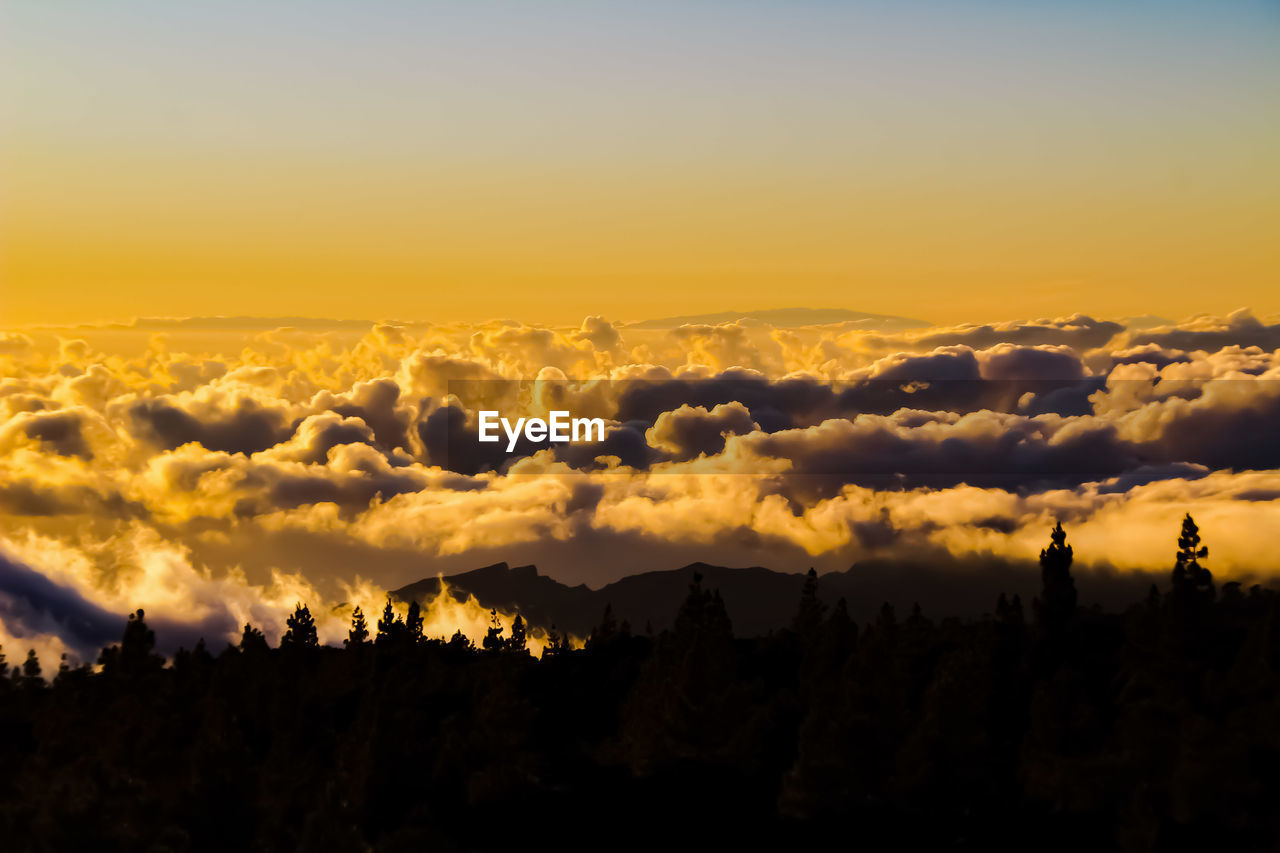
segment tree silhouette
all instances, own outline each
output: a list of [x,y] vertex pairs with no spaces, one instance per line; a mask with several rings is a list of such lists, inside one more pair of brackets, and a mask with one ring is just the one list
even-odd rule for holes
[[34,649],[30,649],[22,666],[22,682],[24,687],[31,689],[43,686],[43,682],[41,666],[37,655]]
[[[866,839],[905,841],[908,849],[1000,848],[1009,835],[1049,838],[1054,850],[1110,840],[1119,849],[1280,849],[1277,710],[1280,706],[1280,592],[1225,583],[1216,597],[1202,564],[1208,554],[1190,517],[1179,535],[1177,593],[1135,601],[1125,611],[1077,607],[1069,579],[1070,549],[1058,524],[1044,553],[1037,620],[1069,612],[1069,629],[1051,634],[1025,622],[1021,600],[1002,593],[982,618],[927,617],[915,606],[899,621],[889,602],[853,600],[872,622],[860,635],[842,599],[814,629],[809,616],[818,600],[816,577],[806,579],[796,614],[783,611],[774,628],[807,626],[735,638],[722,598],[695,576],[670,628],[626,637],[607,608],[588,652],[572,649],[565,633],[552,625],[541,662],[508,654],[534,631],[521,614],[507,632],[495,607],[483,654],[459,630],[448,643],[406,643],[410,628],[388,608],[380,627],[393,645],[371,649],[365,615],[354,607],[346,651],[272,654],[261,631],[246,623],[238,644],[213,657],[200,642],[164,667],[142,612],[131,615],[120,642],[102,651],[103,670],[66,664],[47,685],[34,651],[13,667],[0,651],[0,847],[17,850],[301,850],[510,849],[506,836],[486,841],[477,824],[547,817],[584,832],[624,830],[632,842],[663,812],[715,820],[727,846],[754,850],[763,841],[814,848],[837,826],[855,826]],[[316,626],[300,603],[282,646],[311,636]]]
[[996,621],[1003,625],[1021,626],[1024,621],[1023,608],[1020,596],[1015,594],[1011,600],[1002,592],[998,597],[995,612]]
[[606,603],[600,622],[591,631],[586,642],[586,648],[591,649],[599,647],[606,644],[618,635],[617,622],[613,615],[611,603]]
[[250,623],[245,623],[238,648],[242,653],[259,654],[267,652],[269,647],[263,632],[253,627]]
[[502,636],[504,630],[497,613],[496,608],[491,610],[490,625],[482,642],[482,646],[485,650],[492,651],[501,651],[504,647],[504,640]]
[[1077,605],[1077,593],[1070,569],[1073,559],[1073,548],[1066,543],[1066,534],[1059,520],[1051,532],[1051,544],[1040,552],[1039,560],[1042,580],[1042,597],[1037,603],[1037,611],[1043,623],[1052,630],[1061,628],[1074,616]]
[[155,634],[146,624],[144,610],[140,609],[129,615],[120,645],[103,649],[98,660],[106,673],[132,675],[158,671],[164,664],[164,658],[153,653],[156,641]]
[[507,640],[506,645],[507,650],[523,654],[527,653],[527,636],[526,627],[523,618],[517,613],[513,621],[510,638]]
[[286,619],[286,630],[281,639],[281,647],[307,648],[318,646],[318,640],[315,622],[308,609],[305,605],[298,603],[293,614]]
[[420,606],[416,599],[410,602],[405,620],[405,631],[408,642],[416,644],[424,641],[424,620],[421,614]]
[[353,609],[352,622],[348,637],[344,642],[344,646],[350,647],[366,645],[369,641],[370,633],[362,610],[358,605]]
[[1188,512],[1183,519],[1178,544],[1175,567],[1172,573],[1172,584],[1175,595],[1180,594],[1192,595],[1212,600],[1214,596],[1214,586],[1211,572],[1200,565],[1199,560],[1208,557],[1208,546],[1202,546],[1198,527]]
[[562,635],[557,629],[556,625],[553,623],[548,631],[547,638],[543,648],[542,655],[543,658],[551,657],[571,651],[571,647],[569,643],[567,635]]
[[816,570],[812,567],[807,574],[801,593],[798,609],[793,621],[792,627],[794,631],[802,636],[812,636],[822,624],[826,607],[817,597],[818,581]]
[[390,596],[388,597],[381,617],[377,623],[377,632],[376,643],[383,644],[398,641],[403,634],[405,629],[404,620],[395,613]]

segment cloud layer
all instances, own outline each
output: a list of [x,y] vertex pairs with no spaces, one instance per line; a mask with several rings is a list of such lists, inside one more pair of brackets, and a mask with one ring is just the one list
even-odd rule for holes
[[[174,638],[229,638],[248,620],[276,632],[296,600],[312,601],[327,639],[339,640],[352,602],[377,609],[384,590],[426,576],[501,560],[531,562],[564,581],[603,584],[625,573],[693,561],[843,569],[857,560],[988,553],[1014,559],[1034,556],[1052,519],[1064,519],[1082,563],[1163,569],[1180,515],[1192,510],[1213,544],[1216,573],[1260,577],[1273,567],[1258,531],[1276,528],[1280,478],[1280,327],[1240,312],[1143,330],[1085,316],[883,333],[840,324],[792,328],[738,322],[648,332],[589,316],[579,328],[543,328],[507,320],[475,325],[374,326],[367,331],[217,330],[194,340],[186,330],[0,334],[0,640],[54,652],[88,650],[114,631],[123,614],[140,605]],[[480,408],[527,415],[562,409],[608,422],[604,441],[566,446],[483,444],[474,439]],[[464,609],[442,617],[482,632],[484,614]]]

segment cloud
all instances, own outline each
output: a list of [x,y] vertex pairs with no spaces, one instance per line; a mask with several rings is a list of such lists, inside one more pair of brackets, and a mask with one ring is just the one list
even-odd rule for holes
[[349,418],[358,418],[371,429],[374,441],[386,449],[396,448],[409,449],[409,429],[415,414],[412,407],[400,404],[400,386],[389,377],[362,382],[356,382],[348,392],[335,393],[327,390],[320,391],[310,404],[318,412],[330,412]]
[[1241,308],[1222,318],[1209,315],[1200,315],[1177,325],[1156,327],[1135,332],[1128,337],[1132,345],[1148,344],[1176,350],[1217,350],[1229,346],[1256,347],[1269,352],[1280,348],[1280,323],[1266,324],[1259,320],[1247,309]]
[[19,413],[11,417],[0,432],[0,445],[13,441],[18,433],[40,442],[55,453],[65,456],[77,456],[92,460],[93,454],[84,435],[85,412],[74,410],[54,410]]
[[26,334],[11,332],[4,332],[0,334],[0,355],[13,354],[20,354],[31,350],[34,346],[32,339]]
[[[759,321],[652,330],[623,327],[593,316],[574,328],[515,323],[380,325],[319,335],[276,330],[252,337],[218,329],[141,339],[131,351],[87,330],[83,340],[0,338],[0,538],[7,548],[0,636],[36,643],[43,651],[86,650],[135,606],[180,641],[233,635],[246,620],[277,627],[299,599],[323,609],[324,637],[341,640],[345,605],[438,571],[537,559],[557,578],[599,584],[627,571],[675,566],[695,560],[842,570],[859,560],[997,557],[1031,561],[1055,519],[1067,521],[1080,563],[1163,570],[1181,514],[1192,510],[1214,548],[1214,573],[1240,575],[1270,564],[1261,530],[1274,525],[1280,454],[1272,432],[1280,417],[1280,357],[1268,325],[1242,313],[1126,333],[1119,324],[1086,316],[873,334],[829,325],[778,329]],[[477,442],[476,417],[481,407],[519,416],[560,408],[607,422],[604,440],[553,446]]]
[[55,634],[67,645],[83,652],[86,656],[119,637],[125,620],[87,600],[75,590],[56,583],[38,571],[0,552],[0,622],[10,636],[19,637]]
[[907,332],[897,335],[868,335],[860,339],[859,345],[868,349],[928,350],[948,346],[965,346],[982,349],[1005,343],[1029,346],[1063,346],[1079,351],[1101,347],[1126,329],[1123,323],[1095,319],[1082,313],[1059,318],[984,324],[969,324]]
[[128,406],[131,430],[138,436],[162,449],[173,449],[188,443],[197,443],[208,449],[233,453],[252,453],[270,448],[288,436],[291,430],[285,408],[277,406],[264,406],[252,397],[244,396],[214,402],[203,400],[191,406],[193,401],[168,396],[159,398],[137,400]]
[[744,435],[758,430],[758,425],[753,421],[749,410],[740,402],[716,405],[710,412],[701,406],[691,407],[686,404],[675,410],[661,414],[645,435],[648,445],[669,455],[673,459],[681,461],[702,456],[712,456],[722,452],[728,435]]

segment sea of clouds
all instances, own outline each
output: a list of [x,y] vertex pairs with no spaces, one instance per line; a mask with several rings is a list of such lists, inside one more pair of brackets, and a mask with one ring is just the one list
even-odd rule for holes
[[[1276,570],[1270,531],[1280,530],[1280,325],[1242,311],[1149,328],[1083,316],[878,333],[853,323],[780,328],[756,321],[634,330],[591,316],[575,329],[501,321],[476,324],[377,324],[368,329],[208,327],[151,322],[124,327],[0,332],[0,641],[7,650],[85,658],[118,635],[125,613],[142,606],[168,648],[204,636],[217,645],[250,621],[277,636],[296,601],[309,602],[327,642],[341,642],[353,603],[373,615],[389,590],[423,577],[497,562],[532,563],[564,582],[599,585],[636,571],[671,568],[693,561],[832,571],[865,559],[1034,558],[1055,519],[1068,526],[1079,563],[1129,569],[1166,569],[1181,516],[1192,511],[1211,545],[1218,578],[1260,579]],[[525,414],[560,409],[608,421],[603,442],[507,449],[475,440],[479,409]],[[487,613],[451,601],[437,603],[429,629],[483,635]]]

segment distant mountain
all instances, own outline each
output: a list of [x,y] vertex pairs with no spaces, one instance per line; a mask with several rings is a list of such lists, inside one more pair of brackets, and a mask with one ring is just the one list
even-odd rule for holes
[[1175,325],[1175,321],[1168,318],[1156,315],[1147,314],[1138,316],[1124,318],[1121,320],[1129,330],[1139,330],[1158,327]]
[[903,317],[836,309],[785,308],[754,311],[728,311],[704,314],[676,316],[649,320],[628,324],[627,328],[638,329],[668,329],[690,324],[715,325],[743,320],[778,327],[793,327],[842,323],[869,330],[890,331],[930,326],[927,321]]
[[[636,633],[651,625],[656,632],[671,626],[696,572],[702,575],[704,588],[720,590],[737,636],[757,636],[788,626],[795,612],[804,581],[804,574],[780,572],[761,567],[729,568],[697,562],[675,570],[646,572],[621,579],[599,589],[561,584],[530,565],[511,568],[504,562],[444,578],[455,597],[474,595],[483,607],[521,613],[533,625],[557,628],[583,638],[598,622],[607,604],[619,622],[627,620]],[[1032,597],[1040,591],[1039,568],[1033,564],[977,559],[945,565],[881,561],[864,561],[843,572],[827,573],[819,577],[819,596],[830,605],[845,597],[852,617],[862,625],[874,618],[883,603],[890,602],[904,619],[917,602],[928,617],[974,616],[992,611],[998,594],[1021,595],[1029,619]],[[1166,578],[1137,571],[1111,575],[1081,571],[1077,573],[1082,602],[1118,607],[1142,597],[1153,581],[1162,583]],[[428,577],[391,592],[400,601],[428,601],[439,593],[440,581]]]
[[313,329],[337,329],[366,330],[374,324],[367,320],[342,320],[338,319],[296,316],[268,316],[264,317],[242,315],[238,316],[204,316],[169,318],[157,317],[141,317],[129,323],[116,324],[111,328],[144,330],[165,329],[204,331],[247,330],[272,330],[280,328]]
[[[534,565],[510,568],[505,562],[444,578],[454,593],[472,593],[484,607],[519,612],[531,623],[545,627],[555,624],[560,629],[582,637],[598,624],[606,605],[611,605],[615,618],[629,621],[634,631],[642,631],[648,623],[657,631],[670,626],[697,572],[703,575],[703,586],[720,589],[736,629],[745,634],[763,633],[787,624],[803,583],[803,575],[776,572],[760,567],[734,569],[695,563],[677,570],[652,572],[629,576],[595,591],[584,585],[569,587],[538,573]],[[439,580],[430,577],[392,592],[398,599],[427,601],[439,593]]]
[[[30,327],[37,330],[58,330],[69,329],[89,331],[154,331],[195,332],[200,333],[234,331],[271,331],[279,329],[342,331],[366,331],[375,325],[374,321],[358,319],[343,319],[297,316],[266,316],[235,315],[229,316],[145,317],[135,318],[131,320],[82,323],[68,325],[44,324]],[[401,321],[386,321],[397,325],[422,326],[427,324]]]

